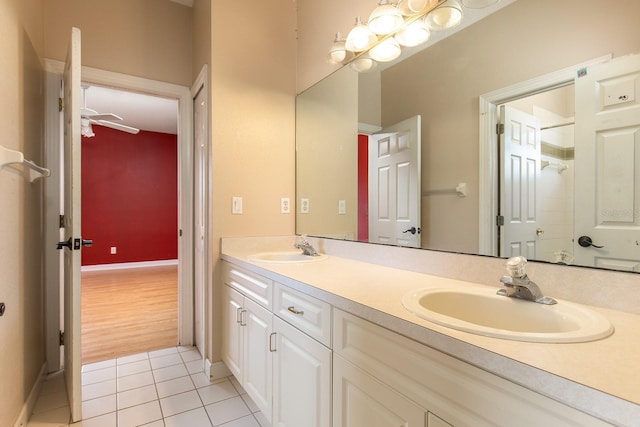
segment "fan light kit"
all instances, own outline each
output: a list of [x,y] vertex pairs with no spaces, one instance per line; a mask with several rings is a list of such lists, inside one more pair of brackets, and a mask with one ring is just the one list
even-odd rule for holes
[[122,122],[123,118],[113,113],[98,113],[97,111],[87,108],[86,97],[86,93],[90,86],[86,85],[81,85],[82,91],[83,104],[81,110],[81,135],[88,138],[96,136],[91,125],[96,124],[133,134],[138,134],[140,130],[136,128],[119,123],[114,122],[114,120]]
[[[400,56],[402,52],[402,47],[415,47],[428,41],[431,31],[442,31],[459,25],[463,18],[463,8],[458,0],[399,0],[395,2],[388,0],[379,0],[378,6],[372,12],[366,25],[362,21],[361,17],[357,17],[353,28],[344,40],[340,32],[337,33],[334,41],[329,50],[329,62],[336,64],[342,64],[349,63],[351,68],[359,72],[367,72],[375,68],[377,62],[391,62]],[[463,6],[471,8],[481,8],[493,5],[500,0],[462,0]]]

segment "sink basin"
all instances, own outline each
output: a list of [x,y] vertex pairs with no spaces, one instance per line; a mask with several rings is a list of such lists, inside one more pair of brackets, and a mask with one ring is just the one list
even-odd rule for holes
[[602,315],[583,306],[560,300],[554,305],[548,305],[497,295],[495,288],[439,288],[418,290],[405,295],[402,301],[405,308],[417,316],[440,325],[475,334],[518,341],[560,343],[583,342],[597,340],[611,335],[614,329],[610,322]]
[[317,256],[311,256],[305,255],[298,251],[282,251],[280,252],[276,251],[274,252],[267,252],[257,253],[250,256],[248,261],[272,263],[302,263],[313,262],[327,259],[328,255],[321,254]]

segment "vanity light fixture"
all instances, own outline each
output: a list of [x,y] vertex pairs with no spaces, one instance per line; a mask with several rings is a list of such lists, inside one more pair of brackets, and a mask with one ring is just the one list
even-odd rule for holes
[[461,4],[456,0],[448,0],[428,13],[425,19],[425,23],[430,30],[444,30],[455,27],[462,22],[463,14]]
[[[329,52],[329,61],[336,64],[349,62],[352,69],[361,72],[371,71],[376,66],[376,62],[391,62],[402,54],[402,47],[414,47],[426,42],[430,36],[430,31],[439,31],[455,27],[461,23],[463,16],[463,10],[459,0],[394,0],[379,0],[378,5],[370,15],[368,25],[364,24],[359,15],[356,19],[355,26],[348,34],[346,40],[342,40],[342,36],[338,32]],[[480,8],[490,6],[500,0],[461,0],[465,7],[474,8]]]

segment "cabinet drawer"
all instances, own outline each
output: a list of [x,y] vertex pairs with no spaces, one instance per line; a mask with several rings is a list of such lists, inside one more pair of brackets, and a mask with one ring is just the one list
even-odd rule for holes
[[274,285],[274,313],[281,318],[331,349],[331,305],[315,298],[275,282]]
[[272,309],[272,295],[273,281],[264,277],[240,268],[225,261],[222,265],[222,276],[224,283],[249,297],[262,306],[270,310]]

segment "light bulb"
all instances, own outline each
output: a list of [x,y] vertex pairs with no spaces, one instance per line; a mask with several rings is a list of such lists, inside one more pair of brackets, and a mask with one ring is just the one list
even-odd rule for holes
[[398,6],[399,11],[405,16],[409,16],[418,14],[423,13],[432,8],[438,3],[438,0],[401,0]]
[[377,42],[377,38],[368,27],[363,24],[360,17],[357,17],[354,28],[348,34],[345,44],[346,49],[353,52],[360,52],[366,50]]
[[395,39],[391,37],[383,41],[377,45],[372,48],[369,52],[370,56],[374,59],[379,62],[389,62],[399,57],[401,53],[401,49],[398,43]]
[[425,18],[425,22],[430,30],[444,30],[458,25],[462,20],[462,8],[456,0],[448,0],[437,8],[431,11]]
[[394,37],[400,45],[407,47],[414,47],[426,42],[430,38],[430,33],[423,19],[414,21],[405,27],[399,30],[397,34]]
[[338,32],[335,39],[330,48],[328,54],[329,58],[329,62],[336,64],[344,62],[348,58],[348,53],[345,47],[345,42],[342,38],[341,32]]
[[369,18],[368,25],[369,29],[374,33],[380,35],[387,35],[397,30],[404,22],[403,17],[396,7],[388,3],[388,0],[380,0],[379,6],[375,9],[374,9]]
[[356,59],[349,64],[351,69],[360,73],[364,73],[369,72],[376,68],[377,64],[375,60],[367,57],[361,57]]

